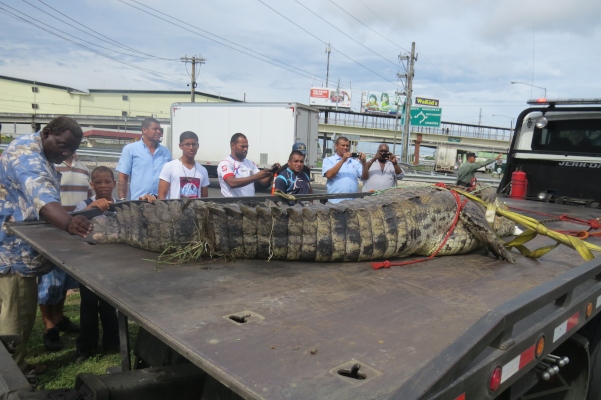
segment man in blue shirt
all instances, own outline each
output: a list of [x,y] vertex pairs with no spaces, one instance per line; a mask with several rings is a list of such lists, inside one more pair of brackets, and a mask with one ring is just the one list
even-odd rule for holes
[[12,142],[0,157],[0,335],[20,335],[22,340],[16,348],[13,358],[17,364],[26,375],[41,373],[46,368],[41,365],[28,365],[25,359],[27,341],[31,333],[35,320],[38,294],[37,277],[48,272],[55,267],[20,238],[11,234],[5,223],[11,222],[34,221],[43,218],[51,224],[72,234],[84,237],[91,232],[91,223],[83,216],[72,216],[65,211],[60,202],[60,178],[53,164],[60,164],[79,148],[83,133],[76,121],[66,117],[60,117],[51,121],[41,132],[20,136]]
[[285,193],[294,195],[299,194],[312,194],[312,189],[310,185],[310,176],[303,170],[305,156],[300,150],[294,150],[290,154],[286,170],[281,171],[275,180],[275,189],[278,189]]
[[153,118],[146,118],[142,123],[142,137],[139,141],[126,145],[123,149],[118,165],[116,169],[119,173],[119,179],[118,192],[120,200],[124,200],[128,199],[139,200],[145,199],[152,202],[156,199],[158,193],[159,175],[164,165],[172,159],[170,151],[159,143],[162,135],[159,122]]
[[[358,153],[356,157],[351,157],[352,153],[349,152],[350,146],[349,141],[346,137],[340,136],[335,143],[335,148],[336,154],[324,159],[322,165],[322,175],[327,178],[326,188],[328,194],[337,193],[349,193],[358,191],[358,180],[362,175],[363,168],[367,159],[363,153]],[[351,200],[347,198],[341,198],[339,199],[331,199],[330,202],[335,203],[345,200]]]

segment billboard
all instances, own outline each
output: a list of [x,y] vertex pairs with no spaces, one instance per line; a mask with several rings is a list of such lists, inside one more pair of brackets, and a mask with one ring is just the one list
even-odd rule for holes
[[439,107],[439,100],[437,99],[430,99],[426,98],[416,97],[416,104],[422,106],[428,106]]
[[345,89],[325,88],[313,88],[312,86],[310,93],[310,100],[309,104],[313,106],[339,108],[351,108],[351,91]]
[[368,92],[367,95],[365,105],[365,112],[379,112],[383,113],[396,114],[397,106],[396,102],[399,101],[399,110],[402,110],[402,100],[401,96],[398,96],[398,100],[395,93],[383,92]]

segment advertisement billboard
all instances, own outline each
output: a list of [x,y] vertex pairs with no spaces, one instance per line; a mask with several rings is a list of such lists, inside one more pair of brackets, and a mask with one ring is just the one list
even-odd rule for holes
[[310,100],[309,104],[313,106],[339,108],[351,108],[351,91],[346,89],[324,88],[313,88],[312,86],[310,93]]
[[402,109],[402,99],[399,95],[398,101],[395,92],[368,92],[366,97],[365,110],[367,112],[379,112],[392,114],[396,114],[397,107],[396,102],[399,101],[399,109]]

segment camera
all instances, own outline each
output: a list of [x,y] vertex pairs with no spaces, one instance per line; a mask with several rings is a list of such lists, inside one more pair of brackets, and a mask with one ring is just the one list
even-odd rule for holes
[[351,158],[357,158],[359,157],[359,153],[351,153]]
[[277,165],[275,165],[273,166],[272,167],[270,171],[274,174],[277,173],[279,169]]
[[386,160],[390,158],[391,154],[390,152],[382,152],[380,153],[380,157],[382,160]]

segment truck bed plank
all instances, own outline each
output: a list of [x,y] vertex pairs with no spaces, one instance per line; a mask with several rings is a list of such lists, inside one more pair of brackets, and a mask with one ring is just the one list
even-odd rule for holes
[[[103,298],[227,386],[246,398],[382,398],[396,392],[418,369],[433,359],[489,310],[583,262],[576,252],[563,246],[536,261],[517,255],[518,264],[512,265],[479,252],[460,256],[448,256],[417,264],[375,271],[366,263],[314,263],[255,260],[239,260],[225,264],[223,260],[210,260],[197,264],[156,266],[156,254],[122,245],[91,245],[49,225],[24,225],[11,227],[16,233]],[[586,219],[599,216],[598,210],[577,209],[540,203],[509,201],[520,206],[573,215]],[[352,362],[362,363],[361,372],[367,374],[367,380],[355,380],[339,376],[336,371]],[[247,311],[258,314],[264,318],[251,317],[246,324],[237,324],[223,316]],[[528,245],[532,249],[551,243],[548,238],[538,237]],[[578,229],[577,225],[558,222],[549,224],[553,228]]]

